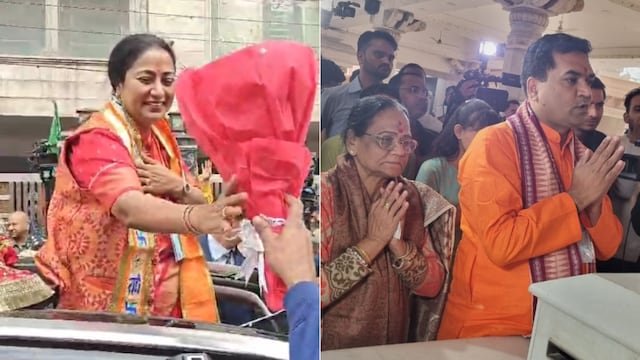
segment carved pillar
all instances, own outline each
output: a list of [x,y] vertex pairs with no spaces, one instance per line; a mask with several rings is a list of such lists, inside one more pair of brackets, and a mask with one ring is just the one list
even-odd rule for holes
[[[548,25],[550,16],[582,10],[584,6],[584,0],[496,0],[506,10],[510,12],[509,20],[510,20],[511,31],[507,38],[504,57],[503,72],[517,75],[521,74],[524,58],[527,48],[536,40],[541,37]],[[522,89],[511,87],[505,87],[509,94],[509,98],[523,100],[524,96]],[[520,79],[524,86],[526,79]]]

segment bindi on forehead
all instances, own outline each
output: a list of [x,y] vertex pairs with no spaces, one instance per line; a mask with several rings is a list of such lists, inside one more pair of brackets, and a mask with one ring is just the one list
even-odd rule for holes
[[401,135],[407,134],[409,131],[409,121],[404,112],[394,108],[395,109],[388,109],[378,114],[374,119],[374,121],[369,129],[370,132],[375,134],[382,133],[393,133]]
[[400,134],[404,134],[408,132],[408,127],[407,122],[399,119],[396,123],[396,131]]

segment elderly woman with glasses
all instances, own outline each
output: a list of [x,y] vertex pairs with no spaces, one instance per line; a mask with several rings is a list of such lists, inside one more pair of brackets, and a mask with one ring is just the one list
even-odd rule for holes
[[437,193],[425,185],[407,180],[401,177],[410,155],[416,148],[416,141],[412,138],[406,110],[396,101],[386,96],[378,95],[361,99],[352,109],[343,137],[347,153],[339,157],[336,167],[322,174],[321,197],[321,259],[322,349],[326,350],[407,342],[413,340],[430,340],[435,338],[447,291],[450,258],[454,232],[455,208]]

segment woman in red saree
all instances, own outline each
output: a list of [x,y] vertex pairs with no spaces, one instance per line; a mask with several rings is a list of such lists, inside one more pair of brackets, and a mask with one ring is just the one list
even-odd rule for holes
[[207,205],[204,197],[189,174],[165,116],[174,99],[175,56],[171,47],[163,40],[151,34],[129,35],[116,45],[109,58],[108,73],[114,95],[101,111],[95,113],[66,140],[61,153],[56,178],[56,185],[48,213],[48,241],[35,258],[42,274],[59,288],[59,309],[120,312],[143,316],[148,315],[185,318],[198,321],[217,322],[218,316],[214,291],[202,252],[194,234],[224,232],[231,227],[230,218],[241,214],[246,193],[232,195],[212,205]]

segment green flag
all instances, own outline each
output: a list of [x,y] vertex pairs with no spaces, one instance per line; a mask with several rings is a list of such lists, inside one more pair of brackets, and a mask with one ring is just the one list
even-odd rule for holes
[[58,155],[58,149],[57,144],[61,134],[61,126],[60,119],[58,111],[58,107],[56,101],[53,101],[54,107],[54,114],[51,125],[48,140],[49,150]]

